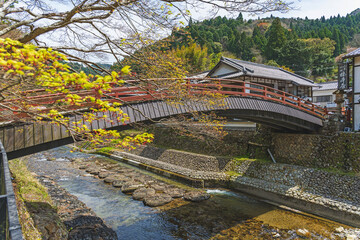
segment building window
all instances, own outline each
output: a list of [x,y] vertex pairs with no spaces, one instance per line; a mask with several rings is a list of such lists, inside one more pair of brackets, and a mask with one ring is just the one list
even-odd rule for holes
[[313,97],[315,98],[315,102],[332,102],[332,97],[331,95],[328,95],[324,96],[317,96]]

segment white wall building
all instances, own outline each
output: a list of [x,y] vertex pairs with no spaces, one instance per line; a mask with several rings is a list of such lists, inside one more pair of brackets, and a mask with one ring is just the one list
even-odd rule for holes
[[360,129],[360,48],[357,49],[347,54],[342,58],[345,58],[352,59],[353,71],[352,75],[353,77],[353,127],[354,131],[359,131]]
[[329,82],[319,83],[317,87],[313,87],[313,103],[314,103],[322,107],[333,108],[337,107],[335,101],[334,103],[335,97],[336,97],[334,93],[338,88],[338,81],[333,81]]

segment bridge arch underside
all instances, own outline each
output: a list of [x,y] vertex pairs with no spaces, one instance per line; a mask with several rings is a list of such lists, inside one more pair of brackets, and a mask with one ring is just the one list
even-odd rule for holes
[[[323,126],[323,122],[320,118],[308,113],[280,103],[267,101],[260,99],[241,97],[228,97],[226,100],[226,106],[215,109],[208,109],[200,104],[195,104],[195,109],[199,111],[206,112],[215,111],[220,116],[231,118],[237,118],[247,120],[266,125],[278,131],[289,132],[316,132]],[[151,114],[147,115],[156,119],[173,116],[179,114],[185,114],[189,112],[185,107],[177,107],[165,104],[167,107],[167,116],[160,114],[164,117],[156,117],[156,114]],[[142,106],[132,106],[139,109],[154,108],[153,104],[164,105],[164,102],[150,102],[148,103],[141,103]]]
[[[280,103],[267,101],[260,99],[241,97],[229,97],[225,99],[226,106],[215,109],[207,108],[205,104],[191,102],[192,109],[197,111],[206,112],[215,111],[221,116],[244,119],[267,125],[279,131],[290,132],[314,132],[321,128],[323,124],[322,119],[311,114]],[[10,159],[68,144],[72,142],[72,139],[65,129],[55,125],[32,123],[19,126],[5,126],[0,128],[0,136]],[[150,102],[132,103],[131,106],[125,105],[121,107],[124,112],[128,114],[130,119],[125,124],[115,119],[117,118],[110,113],[106,113],[112,121],[96,121],[88,127],[93,130],[98,129],[122,129],[131,127],[131,123],[144,122],[152,123],[148,119],[161,119],[181,114],[189,114],[190,110],[184,105],[177,105],[169,104],[164,101],[148,101]],[[75,116],[75,120],[80,120],[81,116]]]

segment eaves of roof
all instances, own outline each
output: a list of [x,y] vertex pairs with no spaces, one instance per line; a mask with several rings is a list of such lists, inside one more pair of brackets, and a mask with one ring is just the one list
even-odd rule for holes
[[357,49],[349,53],[344,56],[343,55],[343,59],[355,57],[360,56],[360,48]]

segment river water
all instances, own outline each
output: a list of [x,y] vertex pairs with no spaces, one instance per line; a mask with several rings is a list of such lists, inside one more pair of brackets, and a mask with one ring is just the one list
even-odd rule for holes
[[[53,177],[60,186],[64,188],[71,194],[75,195],[105,221],[107,225],[116,231],[119,239],[137,240],[148,239],[273,239],[298,239],[302,235],[314,239],[341,239],[339,235],[334,232],[335,228],[343,225],[324,219],[316,218],[312,216],[283,209],[244,194],[224,190],[210,189],[206,190],[211,194],[211,199],[198,203],[178,199],[162,207],[154,208],[147,207],[140,201],[136,201],[126,194],[97,178],[88,175],[82,170],[75,169],[68,159],[75,158],[89,159],[94,156],[82,153],[70,153],[69,147],[61,147],[46,152],[33,155],[29,159],[29,169],[40,175],[48,175]],[[161,177],[156,177],[168,183],[189,189],[189,187]],[[144,174],[155,176],[152,173],[136,169]],[[130,168],[134,167],[119,163]],[[48,161],[49,157],[53,161]]]

